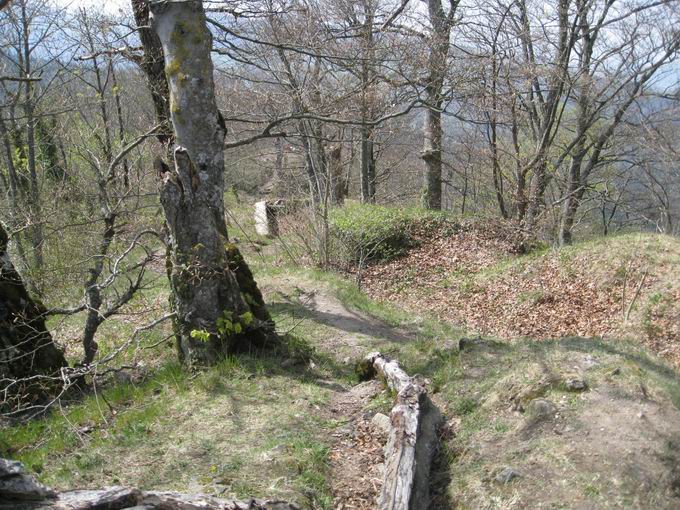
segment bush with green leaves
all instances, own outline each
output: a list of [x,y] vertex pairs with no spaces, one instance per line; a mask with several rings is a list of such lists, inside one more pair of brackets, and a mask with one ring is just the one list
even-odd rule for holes
[[349,203],[344,206],[331,210],[329,217],[330,232],[334,243],[334,258],[343,263],[363,263],[369,261],[387,261],[399,257],[418,243],[414,235],[415,227],[426,221],[445,219],[442,214],[417,208],[402,208],[356,203]]

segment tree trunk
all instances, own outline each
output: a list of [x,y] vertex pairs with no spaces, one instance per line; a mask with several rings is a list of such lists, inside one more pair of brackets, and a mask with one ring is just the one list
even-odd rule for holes
[[308,121],[304,120],[299,122],[299,128],[301,135],[301,139],[305,156],[305,169],[307,174],[312,202],[315,207],[322,207],[326,193],[326,187],[328,183],[327,166],[326,156],[323,145],[323,129],[320,123],[314,120]]
[[346,196],[346,186],[342,164],[342,143],[338,142],[337,144],[328,148],[327,160],[329,177],[331,186],[331,205],[342,205]]
[[572,240],[572,231],[580,201],[584,194],[585,188],[582,184],[581,175],[581,167],[585,153],[582,148],[583,144],[582,141],[579,145],[581,150],[573,156],[570,166],[567,187],[567,196],[563,203],[562,220],[560,224],[559,237],[559,244],[563,246],[571,244]]
[[147,0],[131,0],[133,10],[138,33],[144,50],[144,54],[139,64],[145,75],[154,107],[156,119],[161,126],[157,133],[157,138],[162,145],[169,147],[173,142],[173,135],[170,123],[169,96],[168,86],[164,69],[164,59],[162,45],[155,31],[150,27],[149,12],[149,6]]
[[[94,258],[94,264],[89,270],[89,276],[85,284],[85,295],[87,315],[82,340],[84,355],[82,362],[83,365],[87,365],[93,362],[98,349],[98,345],[95,339],[96,332],[104,320],[101,310],[102,302],[101,290],[98,281],[103,271],[105,259],[115,235],[115,224],[116,218],[115,214],[109,213],[104,218],[104,231],[100,241],[98,254]],[[101,184],[102,187],[107,184]]]
[[425,163],[424,187],[423,206],[428,209],[440,210],[442,202],[442,155],[441,144],[442,138],[441,113],[438,109],[440,105],[435,105],[431,108],[429,108],[425,111],[424,132],[424,147],[421,156]]
[[8,248],[8,237],[1,223],[0,226],[0,410],[8,403],[11,407],[15,398],[28,395],[42,394],[46,388],[41,383],[40,379],[35,379],[31,383],[18,381],[31,376],[40,375],[50,376],[57,374],[61,368],[68,366],[63,353],[55,344],[45,325],[44,316],[45,308],[30,297],[22,280],[9,259]]
[[373,31],[375,15],[375,6],[371,1],[363,0],[362,5],[364,20],[362,28],[362,34],[364,47],[361,64],[361,117],[364,124],[361,129],[360,179],[361,183],[361,203],[375,203],[375,196],[376,164],[374,150],[374,127],[366,123],[372,120],[375,95],[373,82],[375,75],[373,67],[375,59],[375,43]]
[[428,15],[432,29],[432,33],[428,41],[429,47],[427,70],[428,74],[425,89],[425,93],[427,104],[423,128],[423,150],[421,156],[425,164],[423,199],[423,206],[428,209],[440,210],[442,206],[442,116],[441,111],[443,104],[442,90],[446,73],[450,39],[450,34],[457,3],[452,2],[448,14],[444,11],[441,0],[428,0]]
[[[40,191],[37,172],[35,137],[36,125],[33,83],[28,79],[25,83],[24,100],[24,112],[26,119],[27,162],[28,166],[30,183],[29,204],[32,225],[30,235],[35,267],[40,270],[44,265],[43,252],[43,244],[44,240]],[[22,34],[23,40],[23,59],[25,76],[30,78],[32,70],[31,64],[30,33],[30,22],[26,10],[26,2],[21,2],[21,6],[23,30]]]
[[161,201],[170,233],[170,277],[173,305],[177,314],[176,331],[180,358],[189,363],[211,363],[228,351],[247,349],[253,346],[263,346],[267,340],[275,338],[272,323],[252,274],[235,245],[229,243],[224,215],[224,165],[223,144],[226,130],[215,101],[211,56],[212,38],[207,25],[201,1],[193,0],[184,2],[151,3],[152,24],[161,42],[165,58],[165,68],[169,89],[171,119],[177,145],[174,150],[174,168],[162,175]]
[[375,182],[376,172],[375,167],[374,144],[372,137],[373,135],[373,129],[364,126],[361,131],[361,201],[364,203],[375,203]]
[[538,162],[534,168],[534,172],[530,181],[530,186],[528,203],[525,218],[524,224],[527,230],[532,231],[535,227],[540,215],[543,212],[545,191],[548,183],[547,168],[547,161],[543,159]]

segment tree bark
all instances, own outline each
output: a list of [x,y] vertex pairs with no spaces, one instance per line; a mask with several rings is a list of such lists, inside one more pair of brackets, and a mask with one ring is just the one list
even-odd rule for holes
[[547,161],[544,157],[536,165],[533,169],[534,173],[532,175],[530,182],[529,195],[524,224],[525,228],[530,231],[533,231],[541,215],[545,204],[544,199],[548,184],[547,165]]
[[139,64],[145,75],[154,107],[156,119],[161,126],[156,137],[163,146],[168,147],[173,144],[173,135],[170,123],[169,92],[164,67],[164,57],[161,43],[155,31],[150,26],[148,0],[131,0],[132,6],[140,40],[144,50],[144,54]]
[[363,203],[375,203],[375,181],[376,175],[374,149],[373,134],[373,129],[364,126],[361,130],[361,199]]
[[45,309],[39,302],[33,300],[28,293],[21,278],[10,261],[8,251],[8,236],[2,224],[0,224],[0,410],[7,405],[12,406],[13,399],[19,397],[23,398],[28,394],[41,395],[44,391],[39,379],[22,383],[21,379],[37,375],[51,376],[57,374],[61,368],[68,366],[63,353],[55,344],[49,332],[46,328],[44,319]]
[[170,278],[173,306],[177,314],[176,331],[180,358],[189,363],[211,363],[227,352],[261,346],[275,338],[272,322],[251,272],[235,245],[229,243],[224,214],[224,163],[223,146],[226,130],[215,101],[212,63],[210,57],[212,37],[207,27],[202,3],[197,0],[180,2],[155,2],[150,5],[152,23],[163,49],[169,93],[170,112],[176,143],[173,155],[175,167],[162,174],[161,201],[170,233]]
[[436,104],[425,111],[424,131],[424,147],[421,156],[425,164],[423,206],[428,209],[441,210],[442,202],[442,153],[441,146],[442,138],[441,115],[440,111],[436,110],[442,106]]
[[[375,42],[373,33],[375,16],[375,4],[369,0],[363,0],[362,5],[364,20],[362,28],[362,36],[364,45],[361,66],[361,120],[366,123],[372,120],[375,95],[373,82],[375,77],[375,72],[373,68],[375,57]],[[362,203],[375,203],[376,167],[374,148],[375,129],[371,126],[365,123],[361,128],[361,146],[360,165],[361,199]]]
[[346,184],[343,171],[342,162],[342,144],[341,141],[336,144],[329,147],[327,156],[328,172],[330,180],[331,190],[331,203],[334,205],[342,205],[346,196]]
[[[98,345],[95,339],[96,332],[101,324],[105,320],[101,310],[102,302],[101,290],[98,281],[103,271],[105,259],[115,235],[115,227],[116,215],[112,213],[108,213],[104,218],[104,230],[100,240],[98,253],[94,257],[94,264],[89,270],[89,276],[85,284],[85,296],[87,315],[82,340],[84,352],[82,364],[87,365],[93,362],[98,350]],[[103,203],[103,209],[107,204]]]
[[428,209],[440,210],[442,206],[442,116],[441,111],[443,104],[442,90],[446,73],[451,29],[458,2],[452,0],[448,15],[443,9],[441,0],[428,0],[428,13],[432,29],[432,33],[429,40],[429,49],[427,69],[428,75],[425,87],[425,96],[427,103],[423,128],[423,149],[421,156],[425,164],[423,206]]

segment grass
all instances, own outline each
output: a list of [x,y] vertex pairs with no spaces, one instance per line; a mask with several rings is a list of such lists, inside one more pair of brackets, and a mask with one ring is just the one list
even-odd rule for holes
[[[3,430],[0,455],[21,460],[46,483],[57,488],[102,486],[113,483],[149,488],[201,492],[237,498],[264,496],[294,501],[306,508],[330,508],[331,502],[328,483],[328,437],[338,423],[326,419],[322,410],[327,406],[328,390],[316,382],[329,376],[323,367],[312,370],[305,366],[281,370],[279,357],[230,357],[211,369],[193,374],[174,363],[167,363],[140,384],[115,384],[52,412],[48,416]],[[303,348],[298,338],[290,349],[296,352]]]

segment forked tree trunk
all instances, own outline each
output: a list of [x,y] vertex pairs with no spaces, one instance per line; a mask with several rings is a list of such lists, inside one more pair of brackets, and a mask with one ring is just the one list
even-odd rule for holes
[[152,24],[161,42],[165,58],[165,73],[168,80],[171,118],[175,136],[174,167],[162,174],[161,201],[170,232],[171,256],[170,278],[174,310],[177,314],[176,332],[180,357],[190,363],[211,363],[226,352],[264,345],[267,340],[274,338],[272,323],[252,274],[235,245],[229,243],[224,215],[224,167],[223,144],[226,130],[215,101],[212,63],[210,57],[212,37],[207,27],[202,2],[195,0],[178,2],[154,2],[150,4]]

